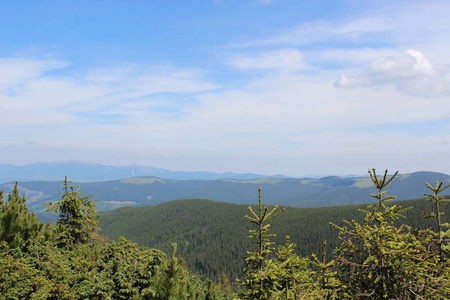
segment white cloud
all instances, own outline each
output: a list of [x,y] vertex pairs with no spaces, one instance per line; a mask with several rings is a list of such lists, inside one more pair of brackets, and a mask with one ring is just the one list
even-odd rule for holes
[[354,41],[360,43],[364,41],[370,41],[374,42],[383,40],[384,36],[380,34],[388,34],[393,25],[392,18],[381,15],[375,15],[373,16],[365,16],[357,18],[349,18],[330,21],[314,21],[297,24],[290,29],[259,40],[253,40],[243,43],[229,46],[233,48],[243,48],[258,47],[272,45],[291,47],[295,47],[313,44],[338,42],[343,41],[350,42]]
[[167,67],[156,67],[132,65],[126,65],[100,70],[94,70],[88,73],[86,80],[92,83],[106,86],[114,92],[124,94],[128,97],[141,97],[146,95],[166,92],[175,93],[195,93],[213,89],[217,87],[216,84],[204,80],[203,75],[200,71],[192,70],[183,70]]
[[[0,127],[27,126],[31,125],[35,126],[66,123],[83,122],[83,113],[95,114],[100,111],[105,118],[112,114],[127,114],[130,118],[140,114],[143,108],[148,109],[155,106],[175,106],[179,104],[150,98],[156,95],[163,93],[182,95],[188,95],[215,89],[217,85],[203,79],[203,74],[195,70],[183,70],[172,68],[153,68],[146,66],[127,65],[100,70],[92,70],[84,74],[77,74],[63,75],[58,71],[67,65],[60,62],[54,61],[19,58],[5,58],[0,60]],[[131,102],[141,103],[134,109],[123,109],[132,107]]]
[[360,68],[366,66],[368,62],[373,61],[381,57],[386,57],[404,50],[405,49],[401,49],[386,47],[381,47],[375,48],[367,47],[345,48],[326,47],[324,48],[316,49],[302,52],[305,57],[305,63],[315,67],[317,69],[342,69],[346,70],[354,68]]
[[371,62],[369,66],[365,69],[348,75],[342,74],[336,82],[336,86],[341,87],[377,87],[389,85],[407,93],[424,96],[450,95],[450,66],[433,66],[423,54],[419,51],[410,49],[403,54],[399,55],[384,57]]
[[[334,89],[331,79],[334,73],[317,75],[317,77],[310,77],[304,74],[278,74],[269,74],[262,78],[255,79],[244,88],[212,93],[206,93],[199,96],[199,104],[194,107],[189,108],[188,112],[192,119],[192,123],[204,128],[216,129],[221,132],[262,132],[289,136],[292,132],[307,131],[327,131],[331,128],[335,129],[352,130],[356,128],[377,126],[388,123],[405,123],[430,120],[437,118],[445,118],[450,110],[449,104],[445,97],[438,97],[431,99],[413,97],[391,89],[381,89],[368,92],[363,89]],[[434,107],[442,107],[438,112]]]
[[280,49],[281,50],[268,51],[253,57],[239,55],[235,56],[231,59],[230,64],[240,69],[245,70],[274,70],[295,70],[299,69],[303,67],[303,55],[296,49],[290,48]]
[[48,71],[66,67],[66,63],[54,60],[43,60],[24,58],[0,58],[0,93],[8,92],[11,93],[18,92],[18,89],[26,82],[43,76]]

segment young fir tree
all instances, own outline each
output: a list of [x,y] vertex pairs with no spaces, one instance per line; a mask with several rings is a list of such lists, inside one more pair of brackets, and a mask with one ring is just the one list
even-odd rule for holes
[[428,214],[427,213],[427,217],[436,218],[437,232],[433,233],[435,240],[433,240],[437,243],[439,256],[441,261],[449,258],[450,252],[450,223],[443,223],[442,216],[444,213],[441,206],[450,201],[450,200],[438,195],[450,186],[450,184],[443,186],[443,182],[436,181],[434,188],[427,182],[425,183],[426,187],[430,189],[434,194],[429,194],[425,193],[424,195],[428,196],[427,201],[432,201],[435,205],[435,212]]
[[335,225],[340,231],[342,245],[337,250],[337,260],[339,267],[339,274],[345,287],[346,297],[368,299],[414,299],[427,295],[430,284],[428,273],[430,266],[430,256],[426,249],[426,241],[420,236],[412,233],[406,225],[394,226],[393,221],[401,216],[402,208],[396,205],[386,206],[383,202],[392,200],[394,197],[386,195],[385,188],[391,183],[397,172],[388,180],[387,175],[387,170],[382,178],[378,178],[374,169],[373,173],[369,171],[370,176],[378,190],[377,194],[372,196],[378,199],[378,203],[371,206],[372,211],[364,211],[366,215],[362,224],[355,221],[347,222],[347,226],[340,227]]
[[188,286],[187,277],[187,270],[184,260],[179,260],[176,255],[177,247],[177,243],[171,243],[171,255],[168,266],[164,271],[165,275],[165,284],[162,286],[165,286],[165,299],[180,299],[187,298],[187,284]]
[[275,259],[273,259],[269,265],[269,269],[272,269],[272,273],[275,273],[276,286],[278,291],[275,294],[278,299],[304,299],[307,297],[313,296],[312,291],[313,290],[312,273],[308,268],[309,260],[301,257],[294,253],[294,251],[296,244],[291,242],[289,236],[286,236],[284,245],[280,245],[278,248]]
[[335,260],[327,261],[327,254],[326,247],[327,243],[325,240],[323,243],[322,259],[321,260],[313,253],[311,263],[316,266],[319,270],[315,272],[316,282],[317,288],[315,292],[317,296],[316,298],[331,300],[340,299],[344,295],[339,295],[339,289],[343,289],[342,285],[338,278],[338,274],[335,270]]
[[429,197],[425,200],[435,203],[435,211],[429,214],[426,214],[426,217],[435,218],[437,231],[436,233],[430,229],[431,236],[430,251],[432,254],[436,254],[435,258],[437,258],[435,262],[431,264],[428,272],[431,284],[430,293],[436,299],[448,299],[450,292],[450,224],[442,221],[443,210],[441,206],[450,200],[439,195],[450,186],[450,184],[443,187],[443,182],[436,182],[434,187],[427,183],[425,183],[427,188],[428,188],[434,193],[430,194],[424,194]]
[[240,296],[244,299],[270,299],[271,295],[276,289],[276,272],[271,272],[271,268],[267,268],[270,263],[271,262],[267,259],[272,252],[274,243],[270,241],[270,237],[276,236],[272,234],[267,233],[270,226],[267,222],[285,211],[285,209],[278,210],[278,205],[268,212],[268,207],[262,205],[261,189],[259,186],[259,199],[258,214],[254,212],[253,208],[251,206],[247,207],[251,214],[250,216],[246,215],[245,218],[249,220],[249,222],[255,224],[258,228],[254,230],[249,230],[250,234],[249,238],[256,240],[257,249],[254,251],[247,251],[249,256],[245,259],[245,267],[244,271],[245,279],[240,283],[244,289]]
[[90,238],[94,237],[98,228],[96,225],[98,216],[96,212],[95,201],[92,197],[92,195],[83,197],[79,191],[80,187],[68,185],[72,181],[68,181],[66,176],[62,184],[63,186],[63,196],[58,202],[54,203],[45,204],[48,208],[47,210],[55,213],[59,213],[59,219],[57,223],[60,227],[60,242],[61,246],[70,245],[80,243],[86,243]]

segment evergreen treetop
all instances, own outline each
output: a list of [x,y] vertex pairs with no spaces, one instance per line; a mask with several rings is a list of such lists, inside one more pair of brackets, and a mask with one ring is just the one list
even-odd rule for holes
[[63,245],[81,243],[86,243],[89,239],[94,237],[98,229],[97,224],[98,215],[96,211],[97,210],[95,201],[90,194],[90,196],[82,196],[79,191],[81,187],[69,185],[73,181],[68,181],[66,176],[62,184],[63,186],[63,196],[58,202],[54,203],[44,204],[48,207],[47,210],[55,213],[59,213],[59,218],[57,223],[61,226],[60,230],[61,232],[60,239]]

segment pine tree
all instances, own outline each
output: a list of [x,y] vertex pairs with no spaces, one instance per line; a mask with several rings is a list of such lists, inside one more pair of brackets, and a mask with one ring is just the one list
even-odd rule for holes
[[290,237],[286,235],[285,240],[285,244],[279,246],[276,253],[276,258],[270,263],[269,270],[272,266],[276,275],[275,279],[278,292],[277,295],[280,299],[305,299],[305,297],[312,295],[311,292],[313,286],[311,270],[308,267],[309,263],[308,259],[301,257],[294,253],[294,251],[296,244],[291,242]]
[[62,184],[63,186],[63,197],[56,203],[45,204],[48,208],[47,210],[55,213],[59,213],[59,219],[57,223],[60,227],[60,243],[62,246],[80,243],[86,243],[89,239],[94,237],[98,228],[96,225],[98,216],[96,212],[95,201],[91,196],[83,196],[81,195],[79,186],[72,186],[68,184],[73,181],[68,181],[66,176]]
[[372,196],[379,200],[377,204],[370,206],[372,211],[364,211],[366,215],[362,224],[355,221],[346,222],[347,226],[340,227],[335,225],[340,231],[341,247],[337,249],[340,278],[347,287],[347,292],[353,297],[369,299],[416,299],[417,296],[426,295],[430,282],[427,274],[430,267],[430,256],[426,248],[427,242],[422,235],[413,233],[409,227],[403,224],[398,227],[394,226],[393,220],[398,219],[404,209],[397,205],[385,206],[384,201],[391,201],[394,197],[386,195],[384,188],[391,183],[397,172],[391,178],[387,180],[387,170],[382,178],[378,178],[374,170],[368,172],[379,192]]
[[21,248],[22,250],[26,250],[27,246],[41,235],[44,231],[44,224],[40,222],[38,218],[34,213],[30,213],[26,204],[25,196],[20,196],[17,181],[11,193],[9,193],[7,202],[3,201],[3,190],[0,194],[0,243],[2,247],[13,248]]
[[285,211],[285,209],[278,210],[278,206],[275,206],[269,213],[267,205],[263,207],[262,202],[261,189],[259,186],[259,199],[258,214],[256,214],[251,206],[247,207],[251,214],[251,216],[246,215],[245,218],[249,220],[249,222],[258,226],[257,230],[249,230],[250,234],[249,238],[256,239],[257,250],[253,251],[247,251],[249,256],[245,259],[246,266],[244,270],[245,278],[240,284],[245,288],[241,295],[242,299],[269,299],[275,290],[275,282],[276,272],[271,272],[271,268],[266,268],[269,264],[268,256],[272,253],[274,243],[270,241],[270,237],[274,237],[276,235],[267,233],[270,226],[267,222]]
[[444,213],[441,206],[450,201],[450,200],[438,195],[450,186],[450,184],[443,186],[443,182],[436,181],[434,188],[427,182],[425,183],[426,187],[430,189],[434,193],[430,194],[425,193],[424,195],[428,196],[427,201],[432,201],[435,205],[435,212],[426,215],[427,217],[436,218],[437,232],[433,234],[435,235],[435,242],[437,243],[440,260],[446,259],[450,254],[450,223],[443,223],[442,216]]
[[334,270],[335,264],[335,260],[327,261],[327,253],[326,248],[327,242],[324,240],[323,245],[322,257],[321,260],[313,253],[311,263],[316,266],[319,270],[315,272],[316,276],[316,283],[318,288],[316,292],[317,298],[330,300],[331,299],[339,299],[339,289],[343,288],[341,283],[338,278],[338,273]]
[[450,184],[443,187],[443,182],[436,181],[434,188],[427,182],[425,183],[426,187],[432,191],[432,194],[424,194],[429,197],[425,200],[435,203],[435,211],[431,213],[425,213],[426,217],[434,218],[436,222],[437,233],[430,229],[430,230],[426,232],[431,233],[430,250],[431,254],[436,254],[437,258],[434,262],[430,264],[428,272],[430,284],[430,294],[432,294],[435,299],[446,299],[450,293],[450,224],[442,222],[442,216],[444,213],[442,207],[445,204],[450,201],[450,200],[439,195],[450,186]]

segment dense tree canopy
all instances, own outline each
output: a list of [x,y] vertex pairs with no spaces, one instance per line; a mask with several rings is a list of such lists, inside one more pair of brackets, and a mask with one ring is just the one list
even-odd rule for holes
[[159,299],[232,299],[233,294],[210,282],[203,280],[189,271],[184,263],[176,256],[175,243],[170,259],[160,250],[143,248],[123,238],[118,241],[106,241],[96,234],[96,217],[94,203],[90,197],[81,196],[78,188],[69,186],[66,178],[64,182],[64,193],[60,202],[48,205],[51,210],[59,213],[60,219],[55,225],[43,225],[35,215],[29,213],[24,196],[20,197],[17,185],[6,201],[3,200],[3,193],[0,194],[0,299]]

